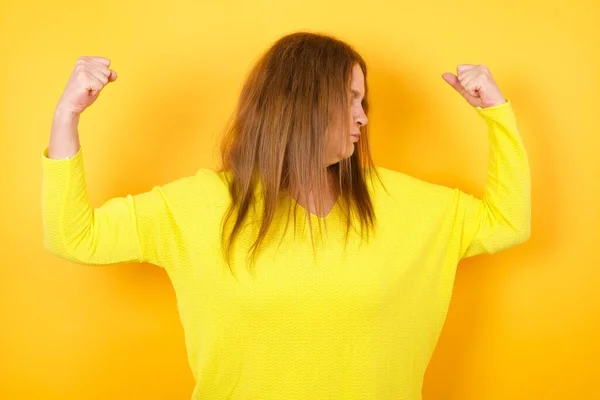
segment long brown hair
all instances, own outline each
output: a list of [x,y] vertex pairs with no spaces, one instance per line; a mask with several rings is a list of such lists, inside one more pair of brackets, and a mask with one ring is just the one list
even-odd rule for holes
[[314,196],[318,208],[323,206],[323,188],[332,185],[339,204],[347,220],[347,234],[356,221],[359,225],[361,236],[374,227],[375,215],[366,180],[375,171],[369,149],[367,125],[361,127],[361,137],[352,156],[326,168],[325,153],[328,133],[340,134],[340,140],[346,140],[350,118],[350,85],[353,66],[359,64],[365,77],[364,111],[368,115],[367,67],[363,59],[349,44],[330,36],[314,33],[298,32],[280,38],[262,56],[251,71],[242,89],[237,108],[221,145],[222,169],[230,174],[229,189],[232,201],[224,219],[222,235],[224,254],[229,265],[232,247],[250,212],[260,199],[260,228],[248,254],[254,259],[273,221],[282,193],[292,193],[307,200],[309,190]]

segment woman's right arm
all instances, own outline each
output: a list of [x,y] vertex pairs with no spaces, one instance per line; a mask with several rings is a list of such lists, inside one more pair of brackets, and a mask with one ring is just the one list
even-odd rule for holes
[[50,149],[44,152],[42,159],[43,182],[42,189],[42,214],[44,246],[46,250],[60,257],[76,263],[89,264],[113,264],[123,262],[140,262],[144,260],[138,228],[138,211],[133,196],[111,199],[99,207],[92,208],[87,194],[81,149],[68,158],[56,159],[49,157]]
[[75,263],[92,264],[112,264],[126,262],[148,262],[162,266],[169,264],[169,260],[182,241],[172,207],[173,199],[183,199],[194,192],[194,177],[184,178],[144,193],[110,199],[99,207],[92,208],[87,193],[83,162],[83,156],[79,141],[78,126],[81,113],[94,102],[105,85],[116,79],[116,74],[108,68],[111,63],[107,59],[84,57],[78,60],[56,109],[53,120],[49,145],[42,158],[43,174],[42,198],[44,246],[47,251]]

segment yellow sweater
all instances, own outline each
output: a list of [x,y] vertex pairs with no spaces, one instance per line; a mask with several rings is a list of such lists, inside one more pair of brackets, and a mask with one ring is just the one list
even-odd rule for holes
[[[46,250],[66,259],[83,264],[109,264],[127,262],[149,262],[165,269],[174,287],[187,346],[189,364],[196,381],[192,399],[374,399],[420,399],[424,374],[444,322],[451,295],[457,264],[464,257],[500,251],[528,240],[530,229],[530,174],[526,152],[520,139],[511,102],[487,109],[475,108],[487,125],[490,148],[488,179],[485,194],[481,200],[461,191],[426,182],[401,173],[378,168],[387,192],[377,184],[371,188],[377,220],[376,231],[370,242],[361,244],[357,235],[351,232],[347,248],[343,247],[345,228],[337,206],[326,216],[327,231],[317,235],[315,253],[307,230],[290,228],[282,239],[284,219],[277,220],[257,261],[254,275],[239,267],[233,277],[220,254],[220,225],[229,200],[224,174],[204,169],[145,193],[113,199],[94,209],[87,198],[81,150],[71,159],[53,160],[43,155],[43,223]],[[249,228],[240,235],[241,244],[249,244],[255,231]],[[233,257],[235,265],[244,265],[245,253],[239,250]]]

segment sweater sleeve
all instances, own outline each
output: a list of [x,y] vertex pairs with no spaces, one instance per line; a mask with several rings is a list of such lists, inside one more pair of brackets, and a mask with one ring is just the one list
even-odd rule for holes
[[145,193],[113,198],[98,207],[93,208],[88,197],[84,172],[82,150],[69,159],[54,160],[48,157],[46,148],[42,158],[43,181],[42,188],[42,209],[44,246],[46,250],[60,257],[76,263],[92,265],[101,265],[131,262],[147,262],[164,267],[167,260],[182,242],[180,231],[168,199],[189,190],[192,178],[182,178],[163,186],[157,186]]
[[461,232],[460,249],[460,257],[465,258],[485,253],[492,254],[525,242],[530,237],[531,207],[530,172],[528,158],[520,136],[511,103],[509,102],[489,108],[476,108],[477,113],[482,117],[486,124],[490,143],[487,181],[484,194],[481,199],[457,190],[457,215]]

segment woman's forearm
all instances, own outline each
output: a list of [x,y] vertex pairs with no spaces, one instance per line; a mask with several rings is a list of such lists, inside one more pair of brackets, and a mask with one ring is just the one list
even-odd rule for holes
[[48,157],[54,159],[64,159],[74,156],[79,150],[80,144],[78,129],[80,116],[71,112],[65,112],[57,109],[53,118],[48,150]]

